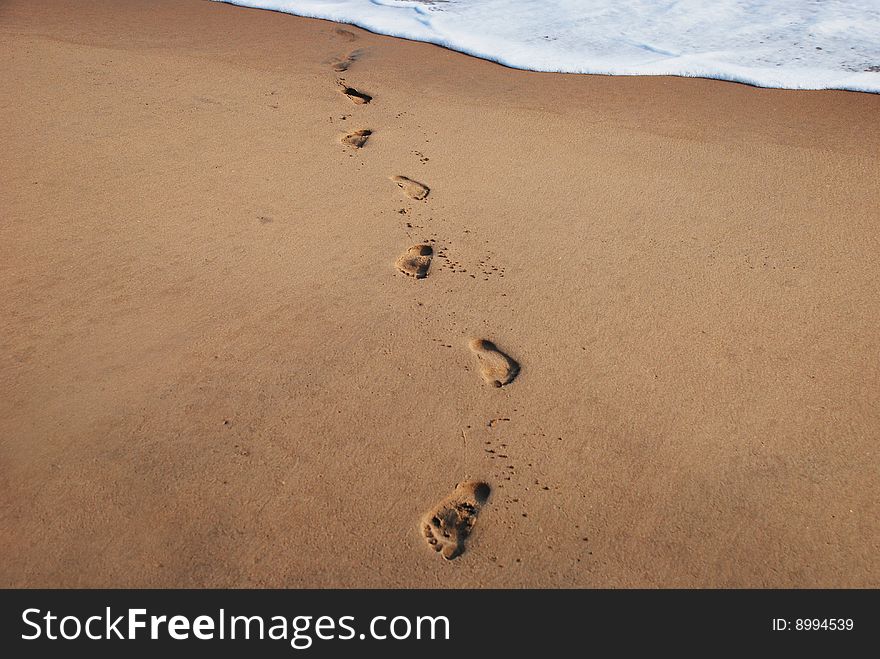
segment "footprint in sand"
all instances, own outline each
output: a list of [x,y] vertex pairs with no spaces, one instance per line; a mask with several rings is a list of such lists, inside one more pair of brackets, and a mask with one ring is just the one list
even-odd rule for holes
[[452,560],[464,552],[466,539],[475,525],[477,516],[488,498],[491,490],[488,484],[480,481],[468,481],[457,485],[454,491],[426,514],[422,520],[422,531],[428,543],[447,560]]
[[350,100],[356,104],[367,104],[371,102],[372,98],[370,95],[361,92],[354,88],[347,85],[342,79],[337,81],[340,88],[341,93],[347,96]]
[[404,176],[393,176],[389,178],[400,187],[408,197],[417,200],[423,200],[428,196],[430,189],[425,185]]
[[420,279],[426,277],[430,266],[433,255],[433,249],[430,245],[424,244],[419,244],[411,247],[399,256],[395,263],[397,269],[407,275]]
[[480,363],[482,377],[488,383],[496,387],[501,387],[508,384],[514,380],[520,371],[520,366],[516,361],[498,349],[496,345],[490,341],[483,339],[475,339],[469,342],[470,349],[476,354]]
[[355,148],[362,148],[366,143],[369,137],[372,133],[372,131],[367,129],[354,131],[341,137],[340,140],[342,143]]
[[334,31],[336,35],[340,36],[346,41],[351,42],[357,40],[357,35],[350,31],[345,29],[340,28],[336,28]]
[[360,57],[361,51],[357,50],[350,53],[345,58],[335,58],[331,61],[333,70],[337,72],[343,72],[349,69],[350,66]]

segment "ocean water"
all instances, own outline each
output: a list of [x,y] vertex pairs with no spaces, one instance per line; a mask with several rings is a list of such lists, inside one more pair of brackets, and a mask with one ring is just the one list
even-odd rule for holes
[[880,93],[880,0],[215,0],[240,5],[353,24],[374,32],[436,44],[515,68],[539,71],[625,75],[671,75],[723,79],[765,87],[796,89],[843,89]]

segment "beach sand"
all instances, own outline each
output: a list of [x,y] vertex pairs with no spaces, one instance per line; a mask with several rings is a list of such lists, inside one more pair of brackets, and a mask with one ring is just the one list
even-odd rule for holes
[[225,587],[877,587],[880,583],[880,268],[880,95],[768,90],[712,80],[557,75],[513,70],[433,46],[379,36],[348,26],[197,0],[138,3],[11,0],[1,4],[0,192],[0,586]]

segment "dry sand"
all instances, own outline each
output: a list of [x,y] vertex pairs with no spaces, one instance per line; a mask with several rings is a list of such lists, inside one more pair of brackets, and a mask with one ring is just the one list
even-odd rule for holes
[[[13,0],[1,4],[0,320],[0,586],[551,586],[880,586],[878,432],[880,428],[880,191],[880,95],[764,90],[709,80],[554,75],[517,71],[428,45],[377,36],[352,27],[195,0],[132,3]],[[459,557],[447,562],[426,543],[422,519],[439,513],[471,533]],[[426,278],[409,277],[394,266],[410,246],[432,247]],[[512,381],[496,388],[504,357],[472,351],[471,340],[489,339],[521,369]],[[456,483],[488,483],[489,497],[469,513]],[[414,200],[389,177],[404,176],[430,188],[424,200]],[[360,149],[341,140],[357,129],[373,131]],[[347,98],[345,86],[372,97]]]

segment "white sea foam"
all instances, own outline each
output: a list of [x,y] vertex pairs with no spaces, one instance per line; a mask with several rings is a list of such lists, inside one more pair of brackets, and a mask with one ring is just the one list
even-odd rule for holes
[[516,68],[540,71],[626,75],[672,75],[724,79],[765,87],[800,89],[843,89],[880,93],[880,0],[218,0],[222,2],[353,24],[377,33],[433,43]]

